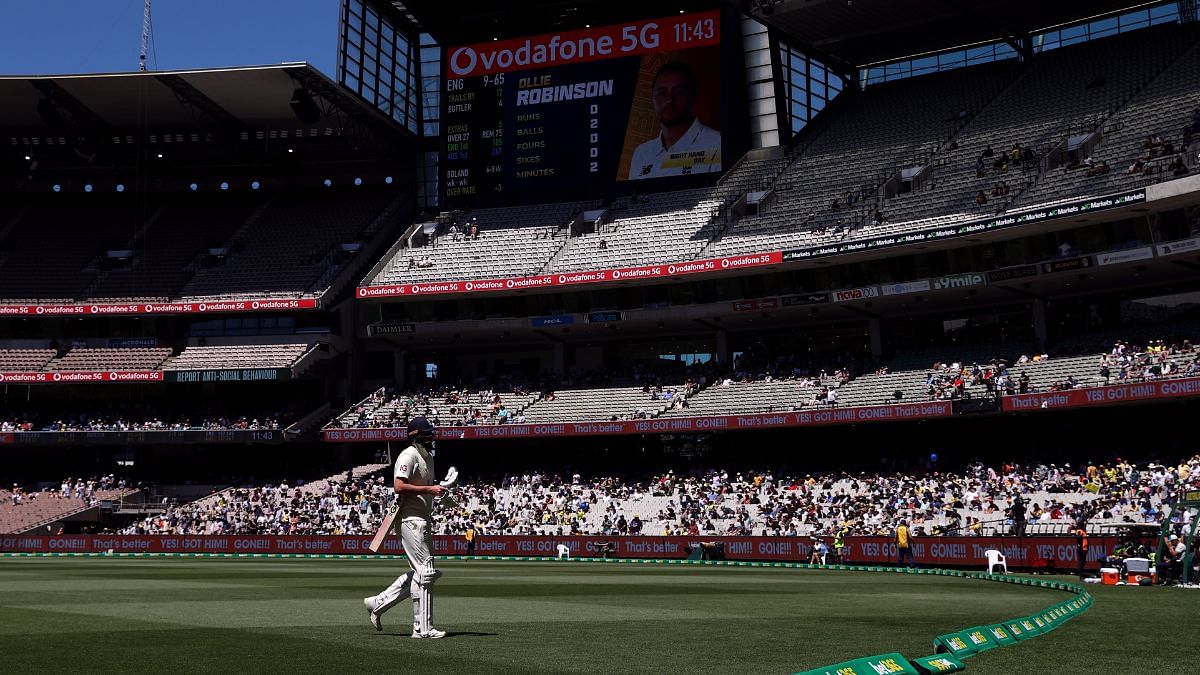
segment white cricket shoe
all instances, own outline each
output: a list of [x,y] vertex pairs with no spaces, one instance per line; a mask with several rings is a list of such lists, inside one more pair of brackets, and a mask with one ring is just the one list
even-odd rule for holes
[[438,639],[446,637],[446,632],[444,631],[434,629],[430,629],[423,633],[414,632],[411,636],[414,639]]
[[383,630],[381,619],[381,615],[376,613],[372,598],[368,597],[363,599],[363,603],[368,612],[370,623],[378,632]]

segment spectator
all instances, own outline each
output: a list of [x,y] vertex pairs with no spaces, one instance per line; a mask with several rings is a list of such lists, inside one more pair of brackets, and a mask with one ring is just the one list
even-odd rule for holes
[[913,560],[911,550],[911,534],[905,519],[901,519],[895,530],[894,541],[897,548],[897,564],[906,566],[910,568],[913,567]]

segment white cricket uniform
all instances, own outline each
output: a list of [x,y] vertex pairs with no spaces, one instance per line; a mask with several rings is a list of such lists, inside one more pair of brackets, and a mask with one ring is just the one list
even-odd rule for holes
[[[430,587],[440,574],[433,566],[431,520],[434,497],[429,494],[410,494],[403,497],[398,513],[399,523],[398,527],[410,571],[399,577],[385,590],[373,598],[377,614],[382,614],[408,596],[412,597],[414,618],[413,632],[420,634],[432,630],[432,599]],[[425,486],[436,484],[433,458],[426,449],[413,443],[399,454],[395,465],[394,478],[403,478],[412,485]]]
[[706,127],[696,118],[686,132],[669,149],[664,147],[661,134],[635,148],[629,169],[628,181],[660,177],[719,172],[721,168],[721,132]]

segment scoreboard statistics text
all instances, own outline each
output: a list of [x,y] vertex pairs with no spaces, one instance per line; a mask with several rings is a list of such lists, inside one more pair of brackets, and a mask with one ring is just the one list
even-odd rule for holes
[[444,202],[480,204],[532,200],[570,199],[580,185],[721,172],[722,163],[721,12],[714,10],[502,41],[447,48],[444,55],[445,70],[442,119],[443,139],[440,167]]

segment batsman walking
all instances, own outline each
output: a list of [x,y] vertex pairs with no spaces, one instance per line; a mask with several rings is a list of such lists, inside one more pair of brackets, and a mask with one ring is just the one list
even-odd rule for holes
[[[382,630],[382,614],[411,595],[413,607],[413,631],[411,637],[415,639],[435,639],[444,637],[446,632],[437,630],[432,625],[432,586],[443,574],[435,568],[432,553],[432,511],[435,500],[443,495],[453,485],[457,472],[452,467],[446,481],[436,483],[432,453],[433,427],[425,417],[419,415],[409,422],[407,429],[410,444],[397,458],[394,471],[394,488],[398,504],[399,532],[410,570],[399,577],[380,594],[363,599],[371,623],[376,630]],[[391,526],[390,518],[385,518],[380,534],[386,536]]]

